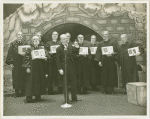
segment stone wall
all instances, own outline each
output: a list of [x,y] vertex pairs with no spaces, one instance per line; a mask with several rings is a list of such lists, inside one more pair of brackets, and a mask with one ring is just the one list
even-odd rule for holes
[[[94,16],[89,15],[88,13],[81,9],[80,10],[78,4],[70,4],[69,6],[64,9],[61,13],[54,16],[51,20],[42,22],[39,26],[36,27],[29,24],[28,23],[22,24],[22,31],[26,40],[30,40],[33,35],[40,31],[43,35],[44,34],[51,29],[58,25],[68,23],[76,23],[81,24],[90,28],[100,35],[101,37],[104,30],[108,30],[113,38],[116,39],[120,44],[120,35],[125,33],[126,34],[128,35],[130,41],[131,40],[135,40],[135,42],[139,42],[142,43],[145,48],[145,52],[146,50],[146,31],[138,30],[134,19],[130,19],[129,16],[130,15],[126,12],[123,12],[125,13],[116,17],[113,14],[108,17],[102,18],[97,15],[99,14],[95,14]],[[4,65],[4,78],[12,79],[11,78],[11,76],[10,67],[5,64]],[[9,46],[9,44],[4,44],[4,62],[5,60]],[[136,58],[139,63],[146,62],[145,59],[140,56]],[[120,75],[119,73],[119,78],[120,82],[119,87],[121,87],[121,80]]]

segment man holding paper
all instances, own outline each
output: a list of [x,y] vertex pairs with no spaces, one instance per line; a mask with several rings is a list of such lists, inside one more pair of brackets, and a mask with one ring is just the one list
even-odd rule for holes
[[[75,61],[75,57],[76,57],[79,50],[79,46],[80,45],[76,44],[75,43],[73,47],[71,44],[68,44],[68,40],[66,35],[64,34],[63,33],[60,37],[61,41],[62,44],[58,47],[56,51],[57,61],[57,68],[59,72],[62,77],[63,83],[65,83],[64,79],[65,77],[65,54],[66,56],[66,72],[67,82],[70,82],[71,84],[71,94],[72,102],[77,102],[76,89],[76,82],[77,78],[76,80]],[[64,90],[65,92],[65,89]],[[69,97],[68,98],[69,100]]]
[[15,89],[15,96],[14,96],[15,98],[20,96],[24,95],[25,83],[25,78],[24,78],[26,74],[25,69],[22,67],[23,59],[24,54],[22,50],[19,51],[19,47],[22,46],[24,46],[26,43],[22,40],[23,36],[22,37],[22,32],[19,31],[17,34],[17,39],[13,42],[12,42],[8,51],[7,58],[6,57],[6,61],[5,63],[11,66],[12,70],[12,75],[13,85],[13,89]]
[[90,78],[90,83],[92,90],[96,91],[99,89],[96,87],[97,81],[97,73],[99,70],[98,65],[98,61],[95,61],[95,55],[97,50],[98,44],[97,42],[96,44],[96,37],[97,36],[93,35],[91,37],[91,42],[89,46],[91,54],[91,56],[89,61],[90,69],[89,67],[90,73],[89,71],[90,75],[89,74]]
[[38,36],[34,36],[32,39],[31,48],[28,49],[24,58],[23,65],[23,67],[25,67],[28,74],[26,77],[26,83],[25,92],[26,98],[25,103],[31,103],[33,102],[32,97],[33,96],[35,96],[35,101],[37,102],[42,101],[41,99],[41,95],[44,94],[45,81],[44,78],[44,73],[43,60],[47,59],[46,58],[45,49],[44,51],[43,47],[39,46],[39,38]]
[[[126,90],[126,84],[129,82],[138,82],[139,80],[138,70],[137,67],[136,56],[139,55],[140,55],[141,46],[132,41],[130,42],[129,43],[128,38],[126,34],[122,34],[121,37],[121,46],[119,48],[119,55],[120,63],[119,63],[121,67],[121,73],[123,85],[123,86]],[[133,52],[132,50],[134,50],[132,49],[136,50],[138,48],[138,52],[137,50],[134,54]],[[131,50],[131,55],[130,56],[130,52],[127,50]],[[135,49],[134,48],[137,48]]]
[[96,54],[95,60],[99,61],[99,65],[102,66],[102,74],[101,83],[104,88],[104,94],[110,93],[113,94],[114,92],[114,86],[118,85],[117,84],[117,68],[115,62],[117,61],[117,57],[118,51],[117,43],[115,42],[111,39],[110,40],[110,35],[108,31],[104,31],[103,34],[103,39],[104,39],[103,41],[99,43],[98,48]]
[[[58,85],[59,80],[58,77],[58,73],[56,63],[56,50],[59,45],[60,47],[61,42],[59,41],[58,40],[58,34],[55,30],[52,34],[52,40],[47,43],[48,44],[48,48],[49,54],[51,58],[49,59],[48,60],[49,64],[49,68],[48,81],[49,81],[48,86],[48,94],[50,95],[54,94],[53,90],[53,86],[56,85]],[[58,88],[58,89],[59,94],[62,90],[62,88]]]
[[[79,59],[78,66],[78,72],[79,70],[78,77],[77,86],[77,90],[79,94],[83,93],[84,94],[88,94],[87,90],[89,86],[89,56],[90,58],[89,44],[85,43],[84,40],[84,36],[81,34],[79,34],[77,38],[78,40],[79,46],[80,46],[78,58]],[[81,89],[81,88],[83,88],[82,92]]]

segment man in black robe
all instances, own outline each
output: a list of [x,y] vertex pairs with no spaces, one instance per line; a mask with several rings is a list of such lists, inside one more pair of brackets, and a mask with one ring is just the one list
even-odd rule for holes
[[[136,60],[136,56],[129,56],[128,51],[129,48],[138,47],[139,45],[139,50],[141,50],[142,49],[140,45],[141,44],[137,44],[134,42],[133,41],[129,42],[126,34],[122,34],[121,37],[121,46],[119,48],[119,55],[120,63],[119,63],[121,67],[121,72],[123,87],[126,91],[126,84],[129,82],[139,82],[138,68]],[[140,52],[138,52],[137,55],[140,55]]]
[[[90,83],[89,80],[89,56],[90,58],[89,44],[85,42],[84,41],[84,36],[81,34],[79,34],[77,38],[78,38],[78,42],[80,47],[80,51],[82,47],[84,47],[88,48],[88,53],[86,54],[79,54],[78,57],[79,62],[78,63],[78,77],[77,86],[77,90],[79,94],[88,94],[87,90],[88,90],[90,84],[88,83]],[[80,89],[83,88],[83,90]]]
[[25,83],[25,78],[24,78],[26,73],[24,68],[22,67],[23,59],[23,55],[20,55],[18,52],[18,47],[21,46],[26,45],[26,44],[22,39],[22,32],[18,32],[17,36],[17,40],[15,40],[15,41],[11,43],[10,48],[9,48],[7,56],[6,61],[5,63],[9,65],[11,65],[12,69],[12,75],[13,85],[13,89],[15,89],[15,96],[14,96],[15,98],[20,96],[24,95]]
[[97,71],[99,71],[98,63],[99,62],[95,60],[95,56],[96,52],[94,51],[94,47],[96,49],[98,47],[98,43],[96,43],[96,37],[97,36],[93,35],[91,37],[91,42],[89,46],[91,54],[91,56],[89,61],[90,69],[89,67],[90,73],[89,71],[90,75],[89,74],[90,78],[90,85],[92,90],[97,91],[98,90],[97,85],[97,73],[101,73]]
[[[114,92],[114,86],[117,86],[117,78],[118,80],[117,73],[117,68],[115,62],[117,61],[118,49],[117,43],[111,39],[110,38],[109,32],[108,31],[104,31],[103,34],[103,39],[104,39],[103,41],[99,43],[98,48],[96,54],[95,60],[99,61],[99,65],[102,66],[102,74],[101,83],[104,88],[104,94],[107,94],[109,91],[112,95]],[[113,46],[113,52],[115,52],[110,54],[104,55],[103,56],[102,49],[103,47],[107,47],[108,46]]]
[[[58,47],[56,52],[57,58],[57,68],[60,74],[62,75],[63,83],[65,83],[64,79],[65,77],[65,73],[66,71],[67,81],[67,82],[71,82],[71,94],[72,102],[76,102],[77,101],[76,90],[76,78],[75,67],[75,63],[74,61],[76,56],[78,52],[77,52],[79,48],[80,47],[78,46],[73,47],[71,44],[68,44],[67,38],[65,34],[62,34],[60,37],[62,44]],[[67,69],[65,72],[65,54],[66,56],[66,61],[67,65],[66,69]],[[68,101],[69,101],[69,97],[68,97]],[[64,92],[65,94],[65,89]],[[77,49],[76,47],[77,47],[78,47]],[[67,95],[68,96],[68,93]]]
[[[46,95],[47,91],[46,89],[48,88],[48,80],[49,68],[49,64],[47,60],[43,60],[44,74],[45,81],[46,83],[44,89],[45,89],[45,93]],[[43,42],[42,39],[43,41],[42,37],[42,33],[40,32],[38,32],[36,36],[40,37],[39,38],[39,43],[40,41],[39,46],[40,46],[44,48],[46,51],[48,47],[48,44]]]
[[40,49],[43,49],[43,47],[39,46],[39,38],[38,36],[34,36],[32,39],[32,43],[30,44],[31,48],[28,49],[24,58],[23,65],[23,67],[25,67],[28,74],[26,77],[26,83],[25,92],[26,98],[25,103],[29,103],[33,102],[32,97],[33,96],[35,96],[35,102],[44,101],[41,99],[41,95],[44,94],[45,81],[44,78],[44,73],[43,60],[47,59],[46,58],[46,57],[37,58],[33,59],[33,55],[32,51]]
[[[58,40],[58,34],[55,30],[52,34],[52,41],[51,39],[48,43],[47,41],[48,47],[49,54],[51,58],[52,59],[48,59],[49,64],[49,68],[48,81],[49,81],[48,86],[48,94],[50,95],[54,94],[53,88],[55,87],[53,86],[58,86],[59,82],[59,77],[57,68],[56,63],[56,50],[53,51],[53,47],[55,49],[54,47],[56,46],[60,46],[61,42],[59,41]],[[62,92],[62,88],[60,87],[58,87],[58,93],[61,93]]]

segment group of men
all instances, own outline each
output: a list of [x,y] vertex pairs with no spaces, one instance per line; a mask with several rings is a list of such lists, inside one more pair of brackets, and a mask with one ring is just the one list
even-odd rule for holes
[[[18,46],[27,45],[27,43],[22,40],[22,32],[18,32],[17,36],[17,40],[11,43],[6,60],[6,64],[10,64],[13,69],[12,72],[13,83],[13,87],[15,90],[15,97],[21,96],[25,94],[27,103],[33,102],[32,96],[36,96],[34,101],[42,101],[41,96],[47,92],[50,95],[54,94],[54,88],[57,84],[59,94],[63,94],[63,91],[65,72],[67,77],[68,83],[71,87],[71,94],[72,102],[77,102],[77,94],[88,94],[88,90],[90,86],[94,90],[99,90],[96,86],[97,72],[100,66],[102,68],[101,75],[101,84],[104,88],[103,93],[106,94],[108,93],[113,94],[114,92],[114,88],[117,84],[118,79],[117,74],[117,68],[116,63],[121,67],[121,71],[123,83],[123,87],[125,88],[128,82],[135,82],[139,81],[136,61],[135,56],[130,57],[128,53],[128,49],[137,46],[137,44],[133,42],[129,42],[126,34],[121,34],[121,45],[119,46],[116,41],[111,38],[108,31],[103,31],[103,40],[99,43],[96,42],[96,36],[94,35],[91,36],[91,42],[87,43],[84,39],[84,37],[81,33],[77,36],[77,40],[71,41],[71,33],[61,34],[60,36],[60,40],[58,40],[58,32],[54,31],[52,34],[52,38],[49,42],[45,43],[41,40],[41,33],[39,32],[34,36],[32,37],[31,41],[28,45],[32,46],[22,55],[18,54]],[[32,60],[32,51],[39,49],[44,49],[45,53],[45,58],[36,59]],[[113,47],[113,52],[109,54],[103,54],[103,48],[109,46]],[[65,68],[65,63],[67,64],[66,71]],[[86,53],[85,53],[81,50],[86,50]],[[55,49],[53,52],[53,47]]]

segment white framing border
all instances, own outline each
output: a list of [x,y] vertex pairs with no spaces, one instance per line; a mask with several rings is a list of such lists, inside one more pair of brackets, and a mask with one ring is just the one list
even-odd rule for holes
[[[150,94],[150,90],[149,71],[150,68],[149,65],[149,33],[149,1],[120,1],[108,0],[104,2],[104,0],[98,0],[86,1],[88,0],[82,1],[50,1],[36,1],[32,0],[30,1],[26,0],[18,1],[9,1],[5,0],[5,1],[2,0],[1,3],[2,3],[1,10],[1,27],[2,27],[1,36],[2,39],[0,40],[4,40],[3,39],[3,4],[7,3],[12,4],[18,3],[16,4],[27,3],[34,3],[32,2],[39,3],[71,3],[95,3],[99,2],[104,3],[147,3],[147,85],[147,116],[140,116],[136,115],[132,116],[124,116],[120,115],[112,116],[3,116],[3,59],[1,59],[1,117],[4,119],[12,119],[16,118],[23,119],[33,119],[37,118],[41,119],[46,118],[88,118],[96,119],[100,118],[105,119],[103,118],[113,119],[111,118],[117,119],[124,118],[128,118],[133,119],[131,118],[142,119],[149,119],[150,117],[150,109],[149,104],[150,104],[149,100]],[[3,58],[3,41],[1,43],[1,55]]]

